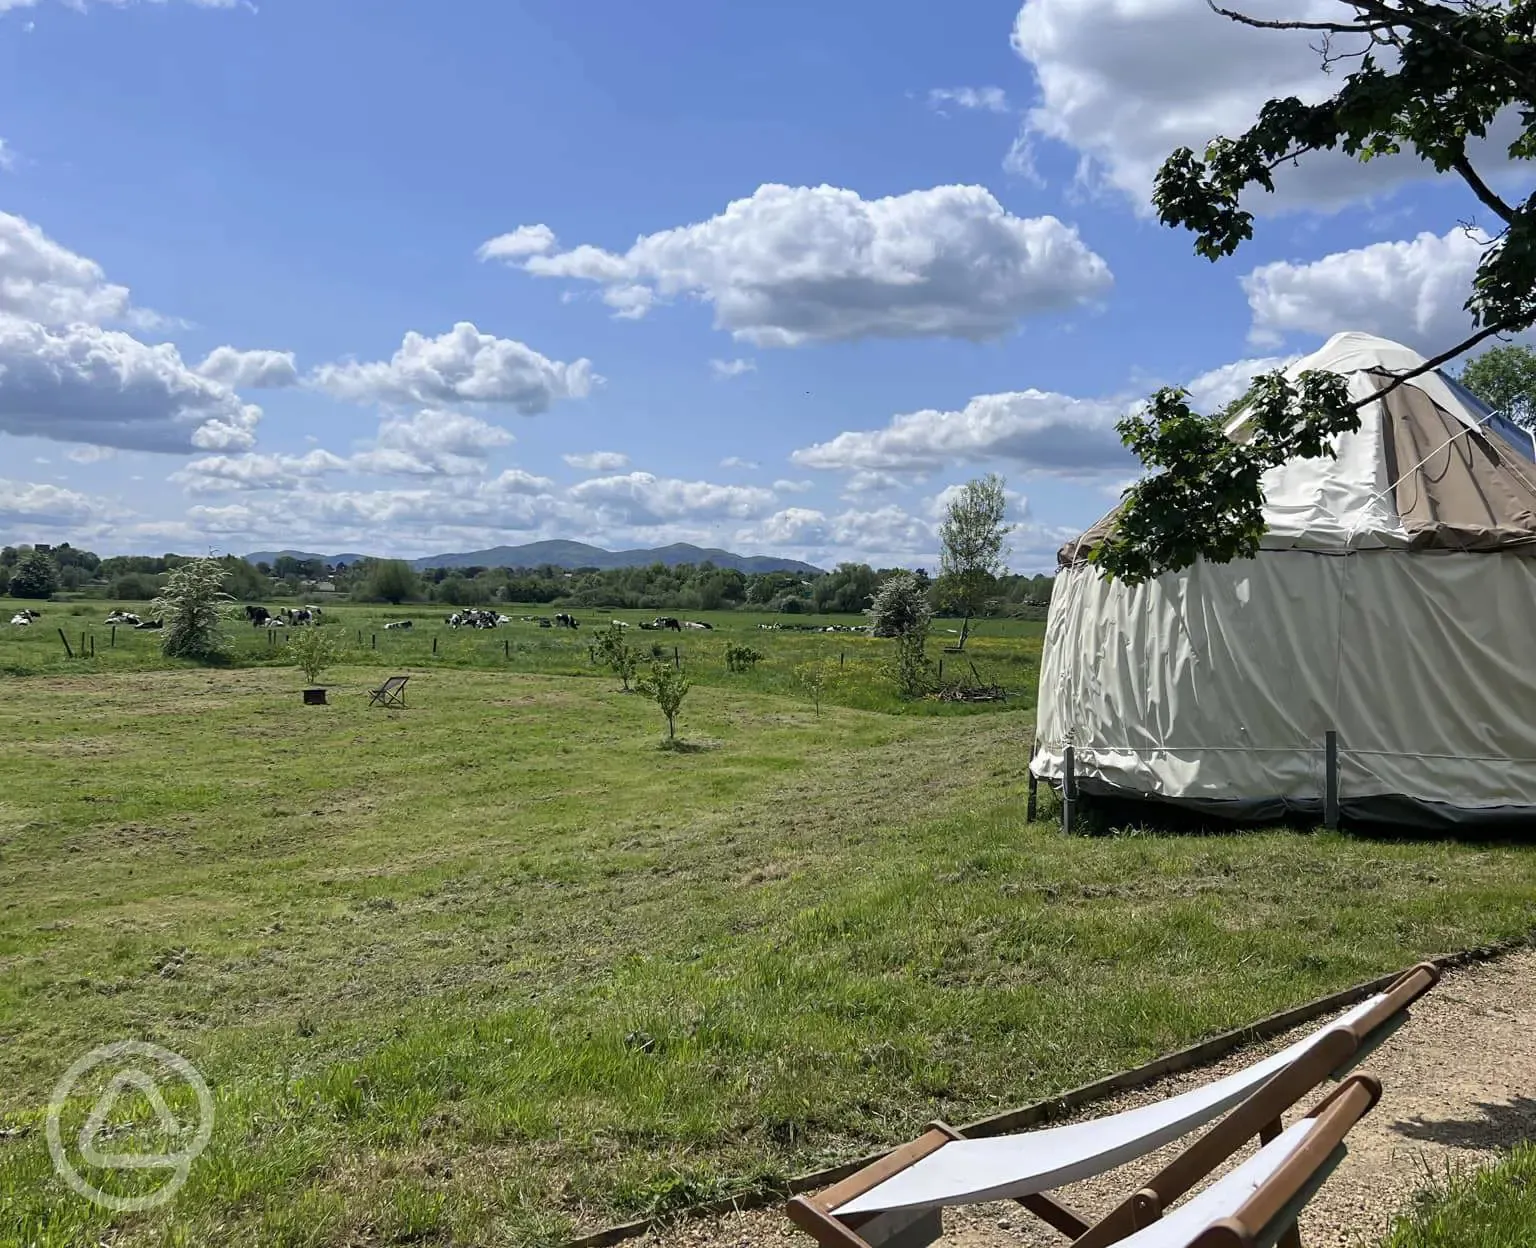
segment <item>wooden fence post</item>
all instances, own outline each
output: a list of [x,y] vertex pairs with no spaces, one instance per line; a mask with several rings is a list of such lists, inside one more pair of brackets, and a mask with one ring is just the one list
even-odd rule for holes
[[839,666],[841,670],[845,664],[845,652],[840,650],[839,661]]
[[111,635],[109,643],[110,648],[115,648],[116,625],[111,625]]
[[504,659],[509,658],[509,639],[504,637]]
[[376,650],[377,648],[377,633],[371,635],[371,649]]
[[432,639],[432,654],[436,656],[438,648],[438,639],[435,635]]
[[92,634],[90,638],[90,657],[94,658],[95,656],[94,634]]
[[1062,831],[1064,835],[1071,835],[1077,795],[1075,769],[1075,747],[1069,743],[1064,750],[1064,769],[1062,793]]
[[674,649],[674,665],[676,670],[680,670],[680,656],[678,647],[675,644]]
[[1330,829],[1337,829],[1340,823],[1339,792],[1338,749],[1337,731],[1329,729],[1325,734],[1324,821],[1325,826]]
[[57,630],[66,651],[67,657],[74,658],[74,653],[70,646],[69,641],[62,628],[58,628]]
[[87,653],[87,642],[86,633],[82,631],[80,642],[80,651],[81,657],[86,657]]
[[1038,751],[1038,742],[1032,742],[1029,758],[1026,769],[1027,773],[1027,790],[1026,823],[1031,824],[1036,821],[1038,810],[1038,779],[1032,769],[1032,761]]

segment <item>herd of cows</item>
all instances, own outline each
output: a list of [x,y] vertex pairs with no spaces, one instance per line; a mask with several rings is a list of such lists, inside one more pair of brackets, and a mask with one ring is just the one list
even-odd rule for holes
[[[145,620],[133,613],[114,610],[105,620],[105,624],[111,626],[124,626],[142,630],[157,630],[163,628],[163,621],[158,619],[152,620]],[[11,619],[11,625],[17,627],[28,627],[35,621],[41,618],[41,613],[30,608],[16,612]]]

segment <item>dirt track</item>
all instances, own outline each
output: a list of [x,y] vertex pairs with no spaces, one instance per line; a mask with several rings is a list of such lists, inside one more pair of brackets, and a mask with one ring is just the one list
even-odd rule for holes
[[[1307,1248],[1341,1248],[1375,1241],[1427,1176],[1477,1164],[1519,1140],[1536,1138],[1536,951],[1524,951],[1448,973],[1437,988],[1414,1007],[1411,1020],[1362,1067],[1382,1081],[1383,1099],[1351,1134],[1349,1156],[1310,1205],[1301,1224]],[[814,1242],[791,1226],[777,1208],[689,1222],[630,1241],[638,1248],[792,1248],[809,1248]],[[1061,1248],[1067,1242],[1012,1203],[949,1212],[944,1243],[953,1248]],[[1216,1064],[1098,1104],[1083,1116],[1092,1117],[1140,1104],[1245,1065],[1317,1027],[1315,1023]],[[1169,1149],[1096,1180],[1074,1185],[1060,1195],[1089,1216],[1104,1212],[1176,1150]]]

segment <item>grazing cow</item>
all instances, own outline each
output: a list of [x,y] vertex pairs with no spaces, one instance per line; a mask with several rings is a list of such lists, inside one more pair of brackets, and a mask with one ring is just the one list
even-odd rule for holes
[[163,628],[163,620],[154,620],[141,622],[133,626],[138,630],[158,630]]
[[271,614],[265,607],[248,604],[243,609],[248,622],[254,627],[264,627]]
[[395,629],[408,630],[412,629],[414,623],[410,620],[399,620],[386,623],[385,626],[386,631]]
[[284,621],[288,626],[300,626],[313,622],[314,616],[310,608],[299,609],[285,608],[281,613]]
[[673,617],[657,617],[653,622],[653,627],[664,630],[669,629],[675,631],[681,631],[682,626],[679,620]]
[[567,627],[573,629],[579,628],[579,621],[570,614],[562,612],[555,615],[554,620],[555,627]]
[[318,621],[322,614],[322,610],[319,606],[306,604],[304,610],[310,617],[313,621]]

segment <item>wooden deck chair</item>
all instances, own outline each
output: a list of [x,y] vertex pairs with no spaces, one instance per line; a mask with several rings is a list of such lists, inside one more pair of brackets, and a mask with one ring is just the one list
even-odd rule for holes
[[1406,1021],[1408,1006],[1438,982],[1439,970],[1424,963],[1304,1039],[1233,1074],[1163,1100],[1090,1121],[1004,1136],[971,1138],[944,1123],[934,1123],[926,1133],[819,1193],[792,1198],[785,1212],[826,1248],[919,1248],[942,1234],[942,1208],[1006,1199],[1015,1200],[1072,1240],[1075,1248],[1101,1248],[1136,1230],[1138,1214],[1134,1196],[1095,1225],[1049,1194],[1055,1188],[1102,1173],[1147,1154],[1234,1111],[1182,1153],[1149,1185],[1166,1208],[1257,1135],[1264,1144],[1282,1133],[1282,1115],[1331,1076],[1339,1079]]
[[387,707],[392,706],[405,707],[404,694],[408,676],[399,675],[389,677],[380,687],[370,692],[370,707],[377,704]]
[[1351,1075],[1308,1113],[1263,1146],[1253,1156],[1166,1215],[1156,1193],[1149,1188],[1137,1194],[1139,1229],[1116,1241],[1118,1248],[1260,1248],[1300,1246],[1298,1215],[1346,1155],[1346,1134],[1380,1100],[1380,1083],[1368,1074]]

